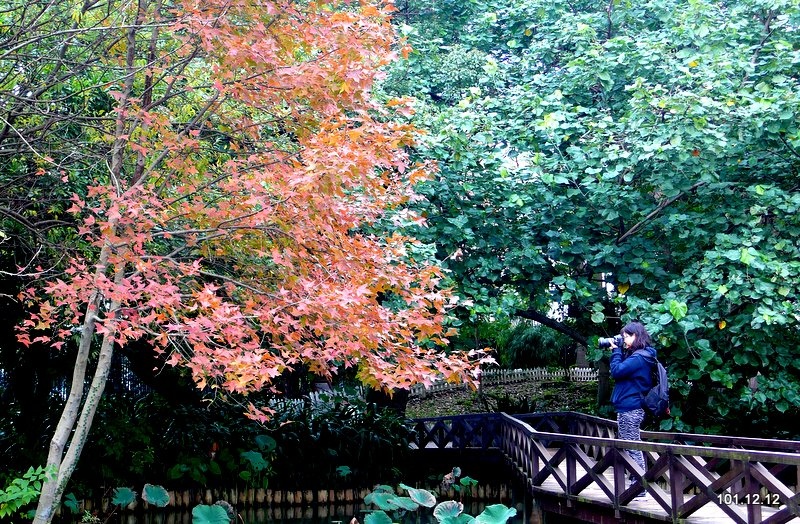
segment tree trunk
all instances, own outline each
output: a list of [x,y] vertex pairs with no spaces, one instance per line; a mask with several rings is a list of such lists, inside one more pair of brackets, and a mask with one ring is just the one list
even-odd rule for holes
[[[113,321],[108,322],[106,326],[108,330],[103,339],[97,365],[91,385],[84,399],[83,390],[88,367],[91,345],[96,330],[98,309],[102,296],[96,291],[87,309],[78,350],[69,396],[53,437],[50,443],[46,468],[51,469],[51,474],[43,484],[33,524],[50,524],[79,458],[86,441],[110,371],[116,329]],[[115,280],[119,283],[124,275],[124,266],[116,269]],[[120,303],[114,300],[110,307],[111,312],[119,308]],[[108,247],[101,254],[101,259],[107,260]],[[105,263],[99,267],[98,272],[104,271]]]
[[598,408],[600,408],[609,403],[611,395],[611,386],[610,375],[609,358],[605,356],[599,360],[597,364],[598,372],[598,387],[596,400]]
[[[33,524],[49,524],[52,520],[70,477],[76,466],[90,429],[96,409],[101,399],[108,376],[116,331],[116,325],[111,316],[107,315],[106,332],[103,338],[100,355],[92,383],[84,399],[83,391],[92,343],[95,335],[103,297],[101,291],[96,287],[85,313],[70,393],[50,445],[46,467],[53,470],[52,476],[43,484]],[[124,110],[117,113],[114,135],[115,139],[110,151],[109,176],[119,195],[121,189],[120,181],[123,170],[124,149],[128,140]],[[123,92],[119,102],[120,108],[128,107],[133,88],[135,76],[136,24],[132,24],[126,33],[127,40],[126,69]],[[95,275],[97,279],[112,269],[108,265],[113,248],[107,243],[101,250]],[[121,260],[114,269],[114,280],[118,285],[124,278],[125,265]],[[109,223],[111,229],[106,238],[114,237],[119,220],[111,219]],[[120,302],[113,301],[107,313],[118,310]]]
[[515,314],[516,316],[537,322],[553,329],[569,337],[580,344],[586,346],[587,344],[587,339],[581,334],[560,322],[545,315],[535,310],[529,309],[531,310],[517,311]]

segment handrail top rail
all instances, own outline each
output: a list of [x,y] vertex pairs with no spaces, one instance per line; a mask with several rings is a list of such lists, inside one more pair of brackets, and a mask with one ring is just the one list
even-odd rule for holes
[[758,448],[781,449],[787,452],[791,451],[800,452],[800,441],[773,439],[764,439],[749,437],[727,436],[723,435],[663,432],[655,431],[641,431],[642,439],[650,440],[695,441],[704,441],[710,443],[725,444],[729,447],[740,446],[746,449]]
[[[800,441],[796,440],[768,439],[709,434],[700,434],[681,432],[643,431],[641,433],[643,440],[697,441],[721,444],[728,446],[741,446],[747,449],[761,448],[788,450],[800,452]],[[616,427],[617,421],[597,416],[571,411],[560,411],[558,412],[545,412],[522,415],[523,420],[529,416],[566,416],[583,420],[594,421]]]
[[520,426],[532,436],[535,434],[537,440],[543,440],[581,444],[622,449],[633,449],[681,455],[699,456],[772,463],[790,464],[800,466],[800,454],[794,453],[740,449],[721,448],[710,446],[697,446],[677,444],[622,440],[611,438],[571,435],[559,433],[542,432],[535,430],[529,425],[505,413],[501,413],[502,418],[513,425]]
[[[748,445],[755,447],[774,448],[800,451],[800,440],[766,439],[710,434],[700,434],[681,432],[650,431],[642,430],[641,434],[643,439],[654,440],[681,440],[715,442],[720,443],[729,442],[733,445],[741,445],[749,450]],[[605,423],[612,426],[617,426],[617,421],[593,415],[570,411],[559,411],[557,412],[545,412],[520,415],[514,416],[525,418],[532,416],[568,416],[584,420],[592,420]]]
[[538,417],[552,417],[563,416],[583,420],[606,424],[612,426],[616,426],[617,424],[616,420],[613,420],[594,415],[573,411],[555,411],[551,412],[538,412],[523,414],[518,414],[512,415],[516,418],[521,418],[521,419]]
[[[534,429],[529,423],[525,422],[530,416],[522,415],[521,419],[503,412],[495,413],[473,414],[414,419],[415,422],[443,422],[447,420],[477,418],[504,420],[518,427],[538,440],[543,440],[604,447],[611,447],[617,449],[633,449],[677,455],[688,455],[754,461],[775,462],[800,466],[800,441],[766,441],[758,439],[735,439],[742,443],[752,443],[754,447],[765,447],[775,449],[788,449],[796,451],[775,451],[743,447],[739,448],[683,444],[666,442],[638,441],[624,441],[614,438],[609,438],[546,432]],[[678,436],[690,440],[701,440],[706,439],[710,442],[731,442],[731,437],[696,434],[656,432],[643,432],[643,436],[656,437],[661,440],[679,440]],[[572,416],[580,419],[597,421],[616,426],[616,422],[611,420],[575,412],[530,413],[537,416]]]
[[[643,440],[672,441],[693,441],[713,443],[727,447],[740,446],[746,449],[760,448],[785,450],[787,453],[791,450],[800,453],[800,440],[765,439],[708,434],[700,434],[680,432],[667,432],[642,430],[641,435]],[[611,427],[616,427],[617,421],[593,415],[571,411],[558,411],[554,412],[543,412],[511,415],[515,420],[524,421],[534,417],[538,418],[563,416],[588,421],[592,421],[605,424]],[[474,417],[499,416],[501,413],[485,413],[483,414],[475,414],[455,415],[414,419],[416,421],[434,421],[445,420],[460,417]]]

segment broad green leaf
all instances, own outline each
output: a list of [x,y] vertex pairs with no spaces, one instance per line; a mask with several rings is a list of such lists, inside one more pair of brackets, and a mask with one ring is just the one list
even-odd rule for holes
[[399,509],[395,501],[396,495],[392,493],[382,492],[372,492],[365,497],[365,503],[377,506],[380,510],[388,511]]
[[79,513],[80,509],[80,504],[76,497],[73,493],[69,493],[64,496],[63,504],[71,513],[75,514]]
[[414,511],[419,509],[419,504],[409,497],[401,497],[395,496],[391,501],[394,505],[401,509],[409,511]]
[[481,524],[504,524],[509,518],[514,517],[517,513],[516,508],[510,508],[502,504],[494,504],[486,507],[482,513],[475,517],[475,522]]
[[264,434],[260,434],[255,437],[255,442],[259,449],[262,451],[270,452],[275,450],[277,446],[276,440],[272,437]]
[[218,505],[198,505],[192,509],[192,524],[230,524],[230,518],[224,508]]
[[478,483],[478,481],[468,476],[465,476],[459,480],[459,483],[463,486],[476,486]]
[[688,305],[684,302],[674,300],[670,300],[669,305],[669,310],[674,320],[678,321],[682,319],[686,316],[688,309]]
[[136,492],[126,487],[120,487],[114,489],[112,500],[112,504],[120,506],[125,507],[132,503],[136,498]]
[[465,513],[462,513],[456,516],[447,516],[442,518],[439,522],[441,524],[471,524],[475,522],[475,518]]
[[434,507],[436,504],[436,499],[433,493],[427,490],[414,488],[400,483],[400,487],[408,491],[410,497],[416,502],[422,506],[427,507]]
[[241,457],[256,471],[262,471],[266,469],[269,465],[260,452],[254,451],[247,451],[241,453]]
[[392,524],[392,519],[383,511],[375,511],[366,514],[364,518],[364,524]]
[[455,517],[459,515],[463,512],[463,504],[457,501],[451,501],[445,501],[438,504],[434,509],[433,514],[436,519],[441,522],[444,518],[451,517]]
[[161,486],[149,484],[145,484],[142,493],[143,500],[149,504],[159,507],[166,507],[169,503],[169,495],[166,489]]

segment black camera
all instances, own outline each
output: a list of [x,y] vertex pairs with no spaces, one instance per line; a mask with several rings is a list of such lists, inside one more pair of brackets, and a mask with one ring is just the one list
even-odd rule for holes
[[598,338],[598,346],[601,348],[608,348],[613,345],[619,348],[623,348],[623,338],[620,334],[616,336],[611,338]]

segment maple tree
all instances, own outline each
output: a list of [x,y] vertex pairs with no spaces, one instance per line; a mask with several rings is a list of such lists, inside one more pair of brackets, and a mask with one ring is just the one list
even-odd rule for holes
[[[171,364],[188,366],[199,387],[244,394],[270,387],[273,378],[301,364],[326,377],[343,367],[356,367],[358,379],[371,387],[389,390],[439,378],[470,381],[477,354],[445,354],[439,346],[447,341],[443,321],[454,299],[440,288],[440,270],[413,255],[414,240],[397,232],[378,236],[366,227],[414,197],[409,183],[426,175],[423,166],[409,166],[403,148],[411,143],[412,128],[390,120],[391,111],[405,109],[401,100],[380,108],[369,93],[381,66],[393,57],[394,34],[387,20],[392,4],[271,1],[140,1],[136,3],[83,3],[70,13],[71,29],[54,30],[65,14],[46,4],[28,10],[19,3],[8,11],[31,36],[17,40],[13,53],[41,44],[43,37],[59,39],[49,72],[58,76],[59,58],[70,57],[76,65],[67,76],[73,89],[63,100],[91,90],[103,100],[105,108],[84,117],[77,151],[36,151],[45,141],[36,126],[25,127],[22,118],[7,117],[35,155],[36,171],[28,176],[56,176],[74,190],[69,209],[78,234],[66,237],[72,257],[56,277],[31,284],[20,296],[32,308],[17,337],[25,345],[78,346],[71,390],[49,448],[48,464],[57,472],[43,487],[35,522],[49,522],[76,465],[104,387],[115,346],[143,337]],[[263,421],[269,414],[251,403],[248,416]],[[75,156],[87,159],[79,173],[69,168]],[[99,352],[95,369],[90,373],[91,351]]]

